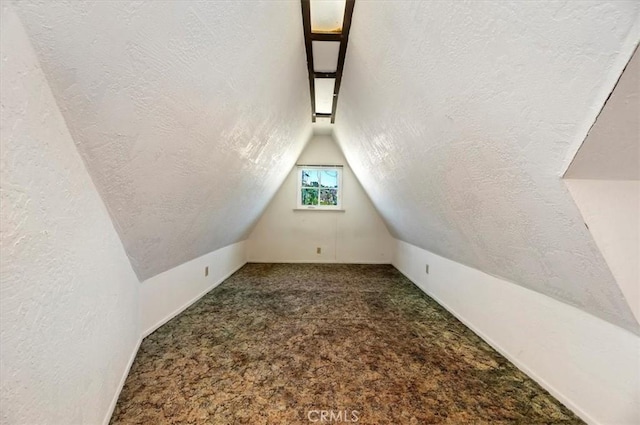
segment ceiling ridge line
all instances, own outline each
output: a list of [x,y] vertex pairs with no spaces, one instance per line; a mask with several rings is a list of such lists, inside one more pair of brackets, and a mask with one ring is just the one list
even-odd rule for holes
[[[312,122],[316,122],[316,118],[330,118],[332,124],[335,123],[337,103],[343,72],[349,34],[355,2],[355,0],[345,0],[345,5],[342,17],[342,27],[340,32],[314,32],[312,28],[311,19],[311,0],[301,0],[301,7],[303,22],[303,31],[304,33],[311,104]],[[339,48],[336,68],[336,72],[331,72],[315,71],[313,48],[313,41],[326,42],[339,42]],[[334,85],[331,100],[331,112],[317,112],[316,107],[316,94],[315,78],[334,79]]]

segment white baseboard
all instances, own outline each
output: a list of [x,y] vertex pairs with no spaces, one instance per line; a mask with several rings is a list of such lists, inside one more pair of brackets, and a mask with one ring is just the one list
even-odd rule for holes
[[143,332],[142,337],[143,339],[152,333],[160,327],[181,313],[192,305],[200,299],[205,295],[223,282],[236,272],[246,264],[246,262],[244,262],[217,280],[203,291],[187,302],[162,319],[152,326]]
[[[399,240],[393,265],[406,277],[496,350],[586,422],[590,424],[615,425],[635,425],[640,423],[640,405],[636,402],[640,397],[640,337],[630,332],[576,308],[539,293],[429,252]],[[429,264],[429,272],[425,274],[425,264]]]
[[360,264],[365,265],[390,265],[393,264],[389,261],[350,261],[348,262],[344,261],[310,260],[258,260],[252,259],[247,261],[247,263],[266,264],[352,264],[356,265]]
[[136,357],[141,344],[143,338],[141,336],[137,342],[131,354],[116,391],[108,409],[106,417],[103,421],[103,425],[108,425],[110,421],[125,383],[128,376],[131,368]]
[[[198,294],[164,316],[153,325],[143,331],[131,355],[110,405],[103,424],[108,425],[139,349],[144,338],[188,308],[246,264],[246,259],[243,253],[243,243],[241,242],[214,252],[172,269],[159,278],[152,278],[151,287],[156,288],[155,284],[161,285],[156,289],[162,293],[167,290],[167,283],[170,287],[177,282],[195,282],[202,282],[204,278],[200,277],[201,269],[208,266],[213,268],[212,272],[219,270],[236,263],[228,272],[219,277]],[[153,311],[162,314],[162,309]],[[215,278],[211,274],[209,278]],[[149,283],[146,281],[141,284]],[[168,297],[172,296],[171,292]],[[174,298],[166,298],[172,300]]]
[[461,313],[452,308],[446,303],[433,294],[426,291],[422,288],[401,270],[396,267],[400,272],[422,291],[444,308],[499,353],[512,363],[520,370],[535,381],[574,413],[586,422],[590,424],[597,424],[598,422],[566,396],[559,390],[550,384],[521,361],[508,350],[479,329]]

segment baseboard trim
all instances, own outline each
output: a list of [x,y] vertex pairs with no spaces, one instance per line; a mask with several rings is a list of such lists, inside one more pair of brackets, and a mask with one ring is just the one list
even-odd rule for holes
[[149,328],[142,333],[142,340],[148,336],[160,327],[181,313],[192,305],[205,295],[227,279],[245,265],[248,261],[244,261],[244,262],[232,270],[216,281],[206,289],[197,295],[189,301],[181,306]]
[[392,265],[391,261],[348,261],[337,261],[315,260],[270,260],[252,260],[247,260],[247,263],[266,264],[335,264],[374,265]]
[[138,340],[136,345],[130,357],[126,368],[122,376],[116,392],[112,400],[105,418],[103,421],[103,425],[108,425],[110,421],[125,383],[142,342],[144,338],[145,338],[167,322],[181,313],[205,295],[224,281],[245,265],[247,262],[245,261],[216,281],[206,289],[153,326],[145,331]]
[[124,386],[127,378],[143,339],[141,336],[138,340],[136,345],[130,356],[127,366],[125,369],[118,386],[115,394],[111,402],[105,418],[102,423],[104,425],[108,425],[110,421],[118,401],[119,397]]
[[589,424],[595,425],[599,423],[560,391],[550,384],[518,359],[514,355],[476,327],[460,313],[451,307],[436,296],[422,288],[418,283],[402,270],[393,262],[393,266],[423,292],[433,299],[466,326],[519,369],[536,382],[583,420]]

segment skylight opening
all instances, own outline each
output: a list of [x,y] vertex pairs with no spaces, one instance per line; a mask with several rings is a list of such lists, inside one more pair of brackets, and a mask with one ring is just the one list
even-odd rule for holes
[[329,118],[332,125],[335,121],[337,105],[353,12],[355,0],[301,0],[302,14],[309,79],[309,84],[311,103],[311,114],[312,122],[319,118]]
[[317,72],[337,72],[340,45],[340,42],[322,41],[313,41],[312,44],[313,51],[314,71]]
[[331,78],[315,78],[315,98],[316,112],[324,114],[331,114],[332,110],[333,98],[335,82],[335,79]]
[[310,0],[311,20],[311,30],[315,33],[341,33],[343,25],[346,0]]

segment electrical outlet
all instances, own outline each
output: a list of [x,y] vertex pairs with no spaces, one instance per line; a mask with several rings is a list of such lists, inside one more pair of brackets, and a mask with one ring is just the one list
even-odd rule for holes
[[316,252],[317,254],[321,254],[321,247],[317,247]]
[[205,276],[206,278],[209,274],[209,268],[207,265],[205,268]]
[[425,269],[427,275],[428,273],[429,275],[429,266],[430,265],[426,264],[426,271]]

